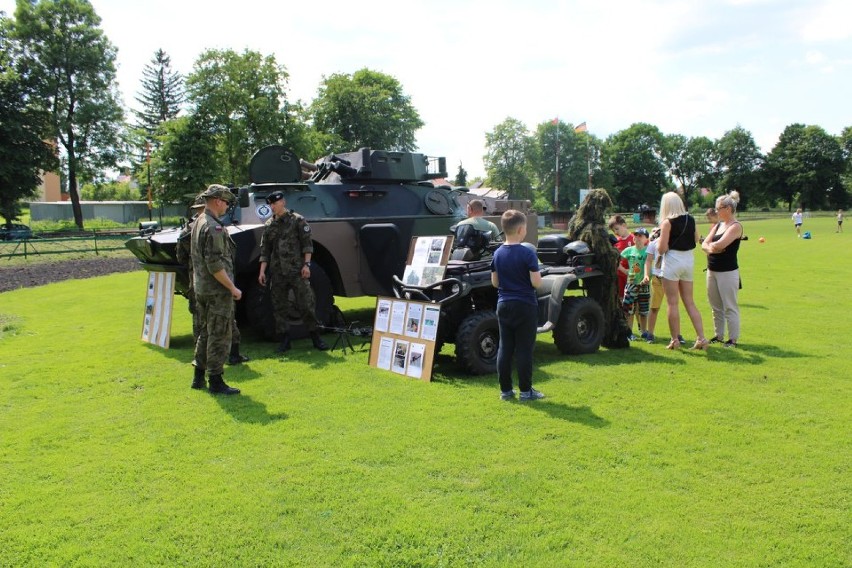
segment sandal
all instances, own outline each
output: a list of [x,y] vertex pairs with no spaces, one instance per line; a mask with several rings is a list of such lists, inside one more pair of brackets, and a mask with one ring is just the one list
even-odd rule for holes
[[692,348],[692,349],[697,350],[707,350],[709,345],[709,341],[705,338],[700,338],[702,339],[697,339],[695,343]]
[[680,343],[677,339],[672,339],[668,345],[665,347],[670,350],[675,350],[679,349],[681,344]]

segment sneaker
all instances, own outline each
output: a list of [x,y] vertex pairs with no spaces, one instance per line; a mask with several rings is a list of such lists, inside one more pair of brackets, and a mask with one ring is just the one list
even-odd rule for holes
[[681,345],[685,345],[687,343],[685,339],[682,335],[678,335],[678,340]]
[[654,335],[649,333],[650,334],[647,334],[645,338],[644,338],[647,343],[654,343],[655,339],[655,337]]
[[724,347],[729,348],[735,348],[737,347],[737,343],[731,340],[729,340],[724,343]]
[[719,343],[723,343],[723,339],[717,336],[712,337],[709,342],[712,344]]
[[628,337],[628,340],[631,341],[636,341],[637,339],[637,338],[634,334],[630,334]]
[[649,335],[647,331],[642,331],[640,335],[641,339],[646,340],[647,340],[648,336]]
[[521,391],[519,398],[522,401],[528,401],[541,399],[545,397],[543,393],[531,388],[531,391]]
[[515,395],[516,394],[514,390],[509,390],[511,391],[501,391],[500,399],[504,401],[514,399]]

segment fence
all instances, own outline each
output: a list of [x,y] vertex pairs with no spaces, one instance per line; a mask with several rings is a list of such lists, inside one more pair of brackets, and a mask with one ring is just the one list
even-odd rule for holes
[[101,231],[80,232],[69,236],[55,236],[47,234],[14,241],[0,241],[0,258],[24,257],[46,255],[55,255],[93,252],[97,255],[104,252],[112,251],[127,250],[124,244],[128,238],[138,235],[139,231],[118,230],[105,230]]

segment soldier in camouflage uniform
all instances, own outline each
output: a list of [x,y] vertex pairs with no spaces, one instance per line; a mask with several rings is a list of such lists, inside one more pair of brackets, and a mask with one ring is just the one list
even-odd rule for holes
[[196,366],[192,388],[201,389],[205,388],[205,369],[209,376],[209,392],[216,394],[238,394],[241,390],[228,386],[223,379],[223,369],[231,344],[231,330],[234,317],[234,301],[241,299],[242,293],[234,284],[234,259],[235,245],[220,219],[235,199],[233,194],[225,186],[213,184],[201,195],[205,200],[205,209],[195,221],[191,234],[191,252],[192,272],[199,323],[199,331],[195,351]]
[[317,328],[319,323],[315,314],[315,298],[309,282],[313,248],[310,226],[302,216],[286,209],[286,202],[283,192],[277,191],[267,196],[267,202],[271,207],[274,216],[267,221],[262,237],[258,282],[265,287],[267,283],[267,265],[269,270],[270,289],[276,325],[276,330],[280,343],[278,352],[287,352],[290,348],[290,342],[288,316],[290,289],[294,292],[296,308],[311,337],[314,347],[326,351],[328,347],[319,335]]
[[[197,341],[199,333],[199,320],[196,305],[191,262],[191,238],[192,230],[200,212],[205,206],[205,199],[199,196],[191,207],[193,211],[193,218],[182,230],[178,238],[176,249],[176,259],[188,270],[189,284],[186,296],[188,300],[189,310],[192,315],[192,325],[193,339]],[[248,357],[240,353],[241,336],[235,319],[232,325],[232,340],[230,352],[227,362],[232,365],[238,364],[248,361]]]

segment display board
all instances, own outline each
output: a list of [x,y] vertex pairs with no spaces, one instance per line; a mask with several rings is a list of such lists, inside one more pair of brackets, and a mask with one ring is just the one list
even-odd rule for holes
[[385,297],[377,297],[375,317],[369,362],[370,366],[430,382],[437,337],[440,308],[440,304]]
[[148,281],[143,322],[142,337],[143,341],[168,349],[170,340],[170,331],[174,301],[175,273],[169,272],[150,272]]

